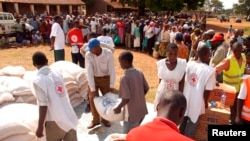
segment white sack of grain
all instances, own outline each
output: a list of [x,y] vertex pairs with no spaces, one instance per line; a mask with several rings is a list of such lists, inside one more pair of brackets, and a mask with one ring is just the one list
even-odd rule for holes
[[8,91],[7,87],[2,86],[1,84],[0,86],[0,104],[2,104],[6,102],[11,102],[15,100],[15,99],[12,94]]
[[88,81],[86,76],[85,78],[83,78],[77,81],[79,83],[77,83],[79,88],[86,87],[88,87]]
[[7,137],[0,141],[38,141],[38,139],[35,134],[31,132],[26,132],[28,133],[18,134],[10,136]]
[[7,137],[8,136],[24,133],[31,132],[35,133],[37,128],[38,119],[39,115],[38,106],[36,105],[24,103],[13,103],[4,106],[1,108],[0,109],[0,140]]
[[15,97],[15,102],[18,103],[30,103],[31,104],[32,102],[32,105],[35,101],[36,103],[36,97],[33,95],[22,95],[24,96],[19,96]]
[[79,88],[78,92],[80,96],[81,94],[81,98],[82,96],[86,101],[88,98],[88,87],[82,87],[80,88]]
[[24,74],[26,70],[25,69],[23,66],[7,66],[3,68],[2,69],[2,73],[7,76],[12,76],[23,77]]
[[[29,91],[30,93],[30,86],[28,82],[23,79],[19,77],[13,76],[0,76],[0,84],[5,87],[7,87],[8,91],[14,95],[23,95],[27,94],[26,92]],[[23,92],[26,91],[24,92],[26,93],[21,93]]]
[[85,70],[84,69],[80,67],[80,66],[69,61],[59,61],[52,63],[50,66],[51,69],[60,71],[64,71],[71,75],[76,81],[76,77],[81,71]]
[[[27,133],[31,131],[29,127],[22,123],[20,123],[13,121],[9,121],[5,123],[0,122],[0,139],[1,141],[5,138],[10,137],[8,136],[12,136],[14,135]],[[5,116],[7,115],[1,115],[5,118],[9,118]],[[17,116],[16,118],[18,118]],[[2,117],[1,118],[2,120]]]
[[77,82],[84,80],[88,79],[87,78],[87,74],[86,69],[83,69],[82,71],[77,74],[76,79]]
[[78,94],[80,93],[75,93],[69,96],[70,101],[77,99],[84,99],[81,97],[82,96]]
[[76,93],[78,90],[77,82],[73,81],[67,81],[69,82],[64,82],[66,88],[70,97],[71,93],[72,94]]
[[121,101],[121,100],[118,95],[110,92],[102,96],[96,97],[94,99],[94,103],[97,111],[100,115],[103,118],[109,121],[113,122],[122,121],[124,117],[124,108],[122,108],[121,112],[119,114],[115,114],[114,112],[114,108],[118,106],[118,105]]
[[23,74],[23,79],[29,82],[32,82],[33,80],[36,76],[38,71],[36,70],[32,71],[25,71],[24,76]]
[[11,93],[7,92],[3,93],[0,93],[0,105],[4,103],[13,102],[15,99]]
[[33,95],[30,88],[28,89],[21,90],[15,91],[10,92],[15,96],[19,96],[22,95],[20,96],[25,95],[30,95],[28,96]]
[[78,106],[83,102],[84,102],[84,99],[82,98],[78,98],[80,99],[75,99],[70,101],[71,104],[73,108],[77,107]]

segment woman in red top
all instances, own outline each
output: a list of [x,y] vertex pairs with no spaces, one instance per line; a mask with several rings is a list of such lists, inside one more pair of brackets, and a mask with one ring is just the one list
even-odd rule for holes
[[120,42],[121,40],[120,44],[123,45],[124,43],[124,33],[125,23],[121,20],[123,19],[119,19],[117,23],[118,31],[118,35],[120,38]]

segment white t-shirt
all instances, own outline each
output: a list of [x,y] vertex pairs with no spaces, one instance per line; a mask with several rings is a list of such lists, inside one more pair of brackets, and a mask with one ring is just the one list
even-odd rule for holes
[[61,50],[65,48],[65,36],[63,30],[60,25],[59,23],[54,22],[52,26],[50,37],[50,39],[53,35],[55,37],[54,48],[54,50]]
[[175,41],[175,37],[177,32],[175,32],[171,31],[170,34],[170,43],[174,43]]
[[96,21],[91,21],[90,24],[91,28],[91,32],[95,32],[96,34],[96,28],[98,24]]
[[115,45],[112,38],[109,36],[101,36],[103,35],[97,37],[97,38],[100,42],[108,44],[110,47],[114,48],[115,46]]
[[71,104],[70,105],[70,100],[66,89],[63,83],[63,79],[62,75],[56,72],[52,71],[51,70],[48,66],[44,66],[39,70],[37,75],[35,79],[33,81],[31,89],[36,97],[39,106],[47,106],[48,108],[47,107],[46,121],[55,121],[58,126],[62,129],[67,132],[72,129],[76,129],[76,128],[78,124],[78,119]]
[[187,67],[185,77],[185,81],[183,93],[187,100],[187,108],[185,113],[186,114],[184,115],[189,117],[193,123],[196,123],[200,115],[205,113],[204,93],[205,90],[213,90],[215,87],[215,81],[216,83],[215,74],[215,70],[214,68],[203,63],[198,63],[195,61],[190,61],[187,63]]

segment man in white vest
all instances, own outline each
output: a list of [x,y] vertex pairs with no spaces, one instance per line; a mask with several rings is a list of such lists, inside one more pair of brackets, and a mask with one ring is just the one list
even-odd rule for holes
[[47,141],[54,141],[58,140],[69,141],[77,141],[77,137],[76,128],[78,123],[78,119],[70,103],[69,97],[66,89],[63,83],[63,78],[61,74],[51,70],[48,65],[48,60],[44,53],[38,51],[33,54],[32,58],[33,64],[38,70],[37,75],[33,81],[31,89],[37,100],[37,104],[39,107],[39,115],[38,126],[36,131],[36,135],[39,139],[43,136],[44,128],[45,128],[46,137]]

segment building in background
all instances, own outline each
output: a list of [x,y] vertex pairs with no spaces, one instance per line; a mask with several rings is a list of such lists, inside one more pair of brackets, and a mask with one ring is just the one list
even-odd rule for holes
[[120,13],[125,12],[130,12],[137,11],[137,8],[135,7],[129,6],[128,4],[122,5],[123,4],[119,3],[119,0],[94,0],[93,4],[94,5],[90,7],[92,8],[87,8],[87,13],[88,15],[95,14],[97,12],[99,13],[114,12]]
[[72,13],[76,12],[84,14],[86,14],[82,12],[85,12],[85,3],[80,0],[0,0],[0,12],[8,12],[15,13],[19,15],[30,15],[46,13],[50,15],[58,15],[63,14]]

